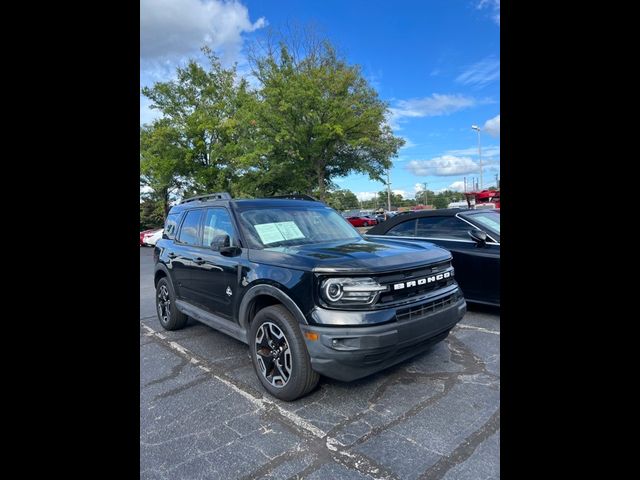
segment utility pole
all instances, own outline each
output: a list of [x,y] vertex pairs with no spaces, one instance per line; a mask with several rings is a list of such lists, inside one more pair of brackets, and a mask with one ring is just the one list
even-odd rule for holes
[[496,172],[495,176],[496,180],[496,188],[500,189],[498,188],[500,188],[498,175]]
[[464,192],[468,191],[467,190],[467,186],[466,177],[463,177],[464,187]]
[[425,207],[428,203],[428,199],[427,186],[427,182],[424,182],[423,185],[424,185],[425,201]]
[[389,168],[387,171],[387,193],[388,207],[387,211],[391,211],[391,195],[390,184],[391,186],[389,175]]
[[472,125],[472,129],[477,131],[478,135],[478,156],[479,160],[480,176],[480,190],[484,189],[483,188],[483,172],[482,163],[481,150],[480,137],[480,133],[481,129],[477,126],[476,125]]

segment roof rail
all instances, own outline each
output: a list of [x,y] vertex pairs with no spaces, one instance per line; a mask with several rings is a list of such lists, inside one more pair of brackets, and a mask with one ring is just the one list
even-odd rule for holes
[[278,195],[269,197],[267,198],[286,199],[292,199],[314,201],[319,202],[319,200],[309,195],[305,194],[288,194],[286,195]]
[[211,199],[215,199],[228,200],[232,199],[231,195],[227,192],[218,192],[216,193],[196,196],[184,199],[179,203],[182,204],[194,201],[199,201],[211,198]]

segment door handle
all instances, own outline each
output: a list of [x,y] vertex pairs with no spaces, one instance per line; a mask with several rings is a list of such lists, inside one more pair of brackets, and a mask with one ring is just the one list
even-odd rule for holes
[[198,257],[194,259],[194,263],[198,264],[196,265],[201,265],[205,263],[205,260],[203,258],[199,257]]
[[168,254],[168,258],[173,259],[174,259],[178,256],[175,253],[171,252]]

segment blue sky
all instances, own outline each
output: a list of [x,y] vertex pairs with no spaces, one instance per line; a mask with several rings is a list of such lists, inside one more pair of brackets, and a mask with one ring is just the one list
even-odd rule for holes
[[[228,65],[237,61],[239,72],[248,72],[245,55],[247,43],[265,34],[269,28],[282,29],[289,23],[310,24],[332,41],[351,64],[359,64],[366,78],[391,108],[389,121],[396,135],[404,137],[407,143],[400,151],[391,170],[392,190],[412,198],[425,181],[429,190],[462,189],[463,177],[479,179],[478,150],[478,135],[470,125],[480,125],[484,187],[495,185],[500,166],[500,0],[341,0],[245,0],[241,1],[195,0],[141,0],[141,86],[172,78],[176,65],[183,64],[188,57],[198,58],[199,47],[208,43]],[[368,199],[385,186],[381,183],[372,181],[365,175],[352,175],[335,181],[340,187],[350,189],[362,199]],[[155,115],[141,95],[140,123],[149,122]]]

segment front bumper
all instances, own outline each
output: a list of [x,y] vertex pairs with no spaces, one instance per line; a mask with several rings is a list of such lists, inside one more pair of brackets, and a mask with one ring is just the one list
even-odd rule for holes
[[[318,339],[313,341],[304,336],[311,359],[312,368],[322,375],[342,381],[352,381],[379,371],[403,361],[426,350],[431,345],[445,338],[450,330],[466,314],[466,302],[461,295],[444,306],[420,310],[423,305],[432,305],[434,299],[405,307],[391,308],[382,312],[394,320],[386,324],[369,326],[331,327],[315,325],[299,325],[304,332],[316,332]],[[407,308],[419,313],[408,317],[405,312]],[[396,319],[396,311],[401,319]],[[380,315],[378,311],[371,314]]]

